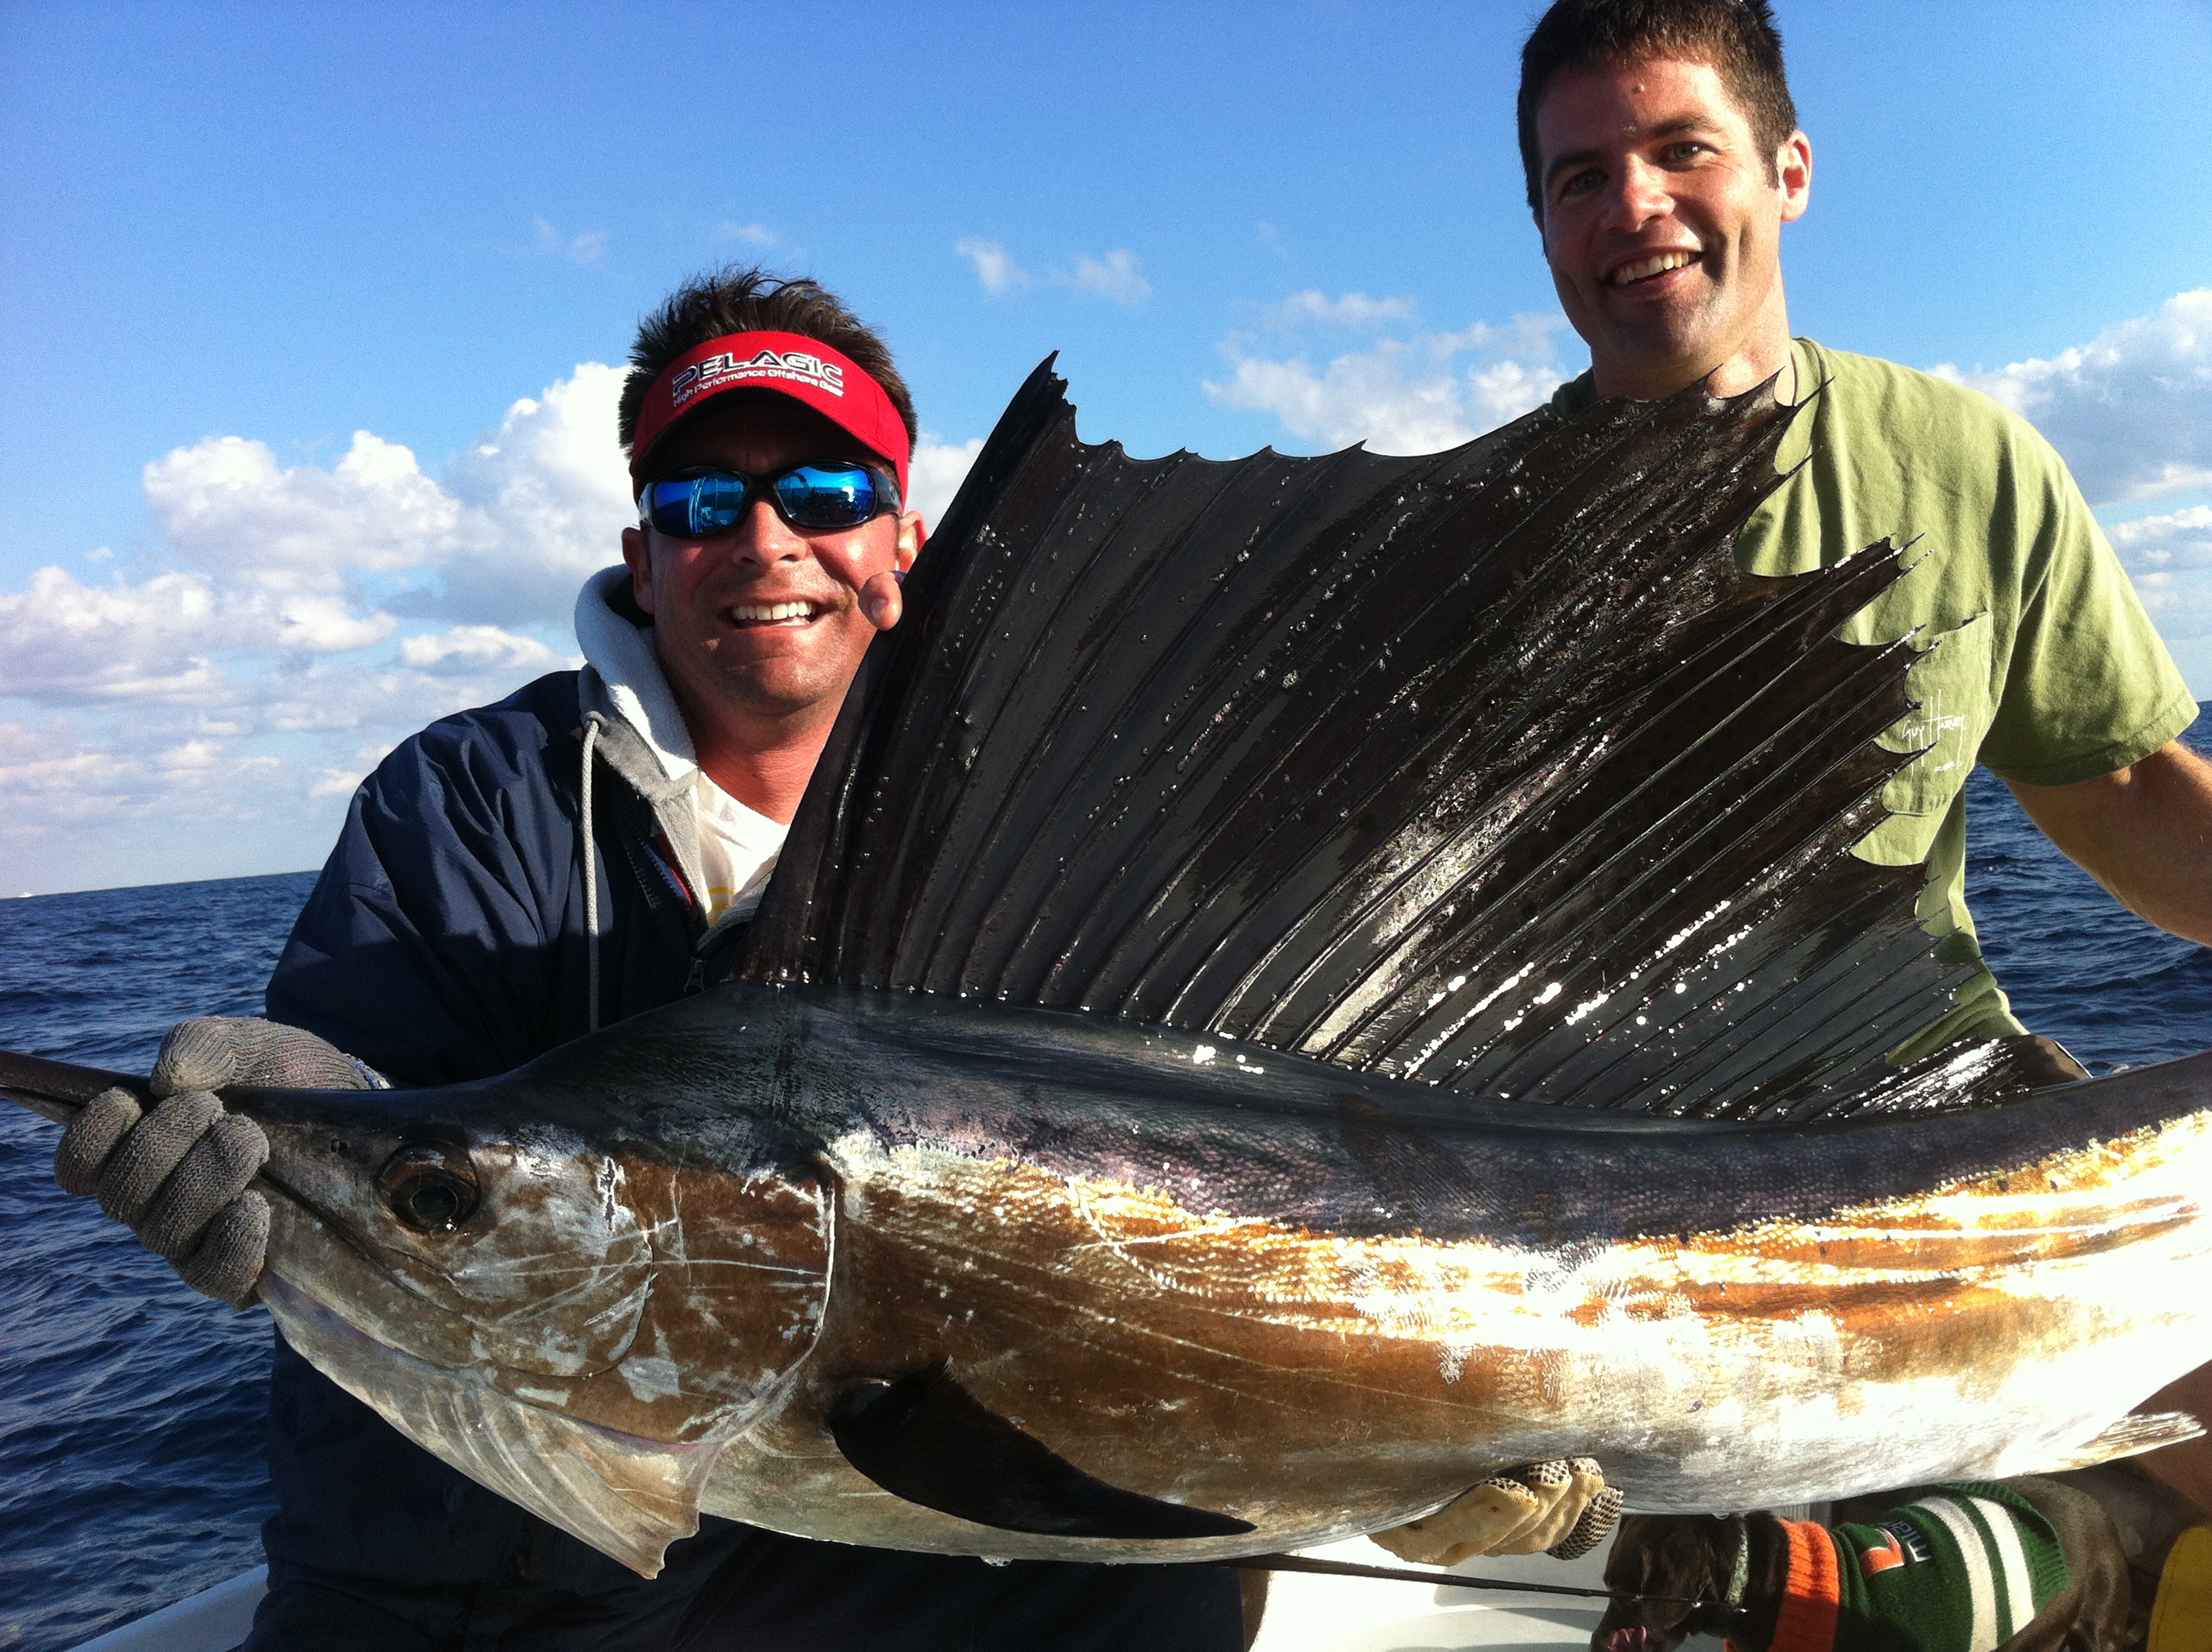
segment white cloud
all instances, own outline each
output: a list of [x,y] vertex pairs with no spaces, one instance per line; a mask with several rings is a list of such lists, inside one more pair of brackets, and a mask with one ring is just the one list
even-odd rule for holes
[[2212,506],[2197,505],[2166,513],[2140,518],[2108,528],[2106,531],[2159,631],[2170,641],[2212,636]]
[[2176,295],[2154,314],[2110,325],[2088,343],[2046,359],[2032,359],[1994,371],[1963,372],[1948,362],[1933,370],[1984,392],[2030,419],[2063,454],[2089,500],[2098,506],[2150,499],[2212,483],[2212,287]]
[[963,238],[954,246],[956,254],[970,261],[985,291],[994,296],[1031,285],[1031,276],[1017,264],[1002,243],[976,238]]
[[457,671],[496,671],[520,679],[565,666],[572,668],[581,663],[580,656],[563,656],[537,638],[520,635],[489,625],[460,625],[444,632],[408,637],[399,645],[398,658],[403,665],[420,670],[451,673]]
[[355,749],[349,766],[318,768],[311,770],[308,795],[311,799],[349,796],[392,747],[388,744],[369,744]]
[[910,459],[909,472],[910,507],[922,513],[926,525],[933,530],[957,494],[958,488],[984,444],[980,437],[961,444],[945,443],[925,431]]
[[[1100,297],[1124,306],[1139,306],[1151,298],[1152,288],[1139,270],[1136,254],[1120,248],[1098,258],[1079,256],[1073,270],[1051,271],[1050,282],[1084,295]],[[953,251],[973,264],[979,282],[988,295],[998,296],[1032,286],[1035,278],[1017,262],[1003,243],[969,236],[957,241]]]
[[0,841],[30,845],[31,854],[11,850],[11,884],[37,873],[33,856],[40,839],[57,830],[110,825],[119,819],[159,817],[166,831],[199,823],[255,817],[268,799],[266,783],[282,767],[275,756],[235,752],[220,740],[201,738],[137,752],[103,749],[69,719],[58,718],[45,725],[0,721]]
[[198,572],[165,572],[133,584],[118,574],[106,585],[86,585],[60,567],[36,569],[26,591],[0,593],[0,693],[53,705],[141,704],[214,705],[231,693],[218,655],[246,653],[273,657],[345,652],[380,642],[392,635],[398,622],[387,614],[352,614],[337,597],[273,592],[241,581],[226,583]]
[[25,721],[0,721],[0,838],[21,829],[32,811],[58,810],[70,817],[121,801],[128,786],[121,762],[107,753],[83,749],[74,722],[58,716],[42,726]]
[[[1378,452],[1407,453],[1434,452],[1456,445],[1540,404],[1571,373],[1558,357],[1557,335],[1565,323],[1557,316],[1522,315],[1503,326],[1479,323],[1463,331],[1382,339],[1373,349],[1340,355],[1318,371],[1304,355],[1280,361],[1251,354],[1252,339],[1232,336],[1221,348],[1235,370],[1227,383],[1206,382],[1206,394],[1218,404],[1273,415],[1292,436],[1332,448],[1362,441]],[[1320,308],[1329,302],[1316,293],[1310,295]]]
[[567,237],[543,216],[533,218],[538,250],[582,266],[598,264],[603,258],[610,240],[605,231],[590,231]]
[[441,616],[484,623],[565,624],[584,576],[619,559],[621,531],[636,519],[625,464],[615,438],[617,409],[625,370],[587,362],[536,398],[521,399],[510,407],[497,430],[450,463],[445,485],[461,510],[453,545],[440,565],[444,591],[434,610]]
[[212,437],[148,464],[142,476],[146,499],[161,539],[185,562],[206,570],[230,573],[270,590],[335,590],[342,584],[343,569],[386,571],[412,567],[447,553],[459,524],[459,503],[420,471],[410,450],[358,430],[347,453],[329,471],[307,465],[284,471],[264,443],[234,436]]
[[216,647],[216,595],[204,578],[179,574],[161,574],[138,586],[85,586],[64,569],[52,566],[35,571],[27,591],[0,593],[0,693],[64,702],[77,698],[138,699],[188,694],[210,671],[204,653]]
[[389,598],[392,610],[498,624],[556,624],[565,618],[582,576],[619,556],[619,534],[633,516],[625,469],[613,434],[623,371],[588,362],[538,397],[514,402],[497,428],[450,463],[442,483],[422,474],[411,451],[361,430],[335,466],[283,468],[265,443],[234,436],[213,437],[147,465],[143,488],[158,534],[179,562],[246,590],[297,595],[284,617],[297,633],[286,645],[351,649],[390,635],[389,617],[347,621],[335,607],[305,601],[310,593],[334,597],[361,586],[362,574],[398,575],[416,591]]
[[1358,291],[1332,301],[1319,290],[1309,289],[1292,295],[1267,308],[1266,324],[1277,330],[1293,331],[1312,326],[1368,327],[1391,322],[1411,323],[1416,316],[1416,304],[1410,295],[1375,299]]
[[349,612],[341,598],[331,597],[303,597],[287,601],[279,610],[278,641],[282,647],[316,653],[343,653],[371,646],[392,636],[398,622],[386,612],[357,616]]
[[741,241],[763,249],[775,247],[779,239],[775,232],[765,225],[757,222],[745,223],[726,221],[718,226],[715,233],[719,239]]
[[631,507],[614,424],[621,373],[587,363],[539,396],[514,402],[494,430],[431,477],[406,447],[362,430],[333,464],[286,466],[262,440],[218,435],[148,464],[142,480],[158,550],[136,563],[111,556],[37,569],[18,590],[0,590],[0,712],[11,747],[0,759],[0,810],[10,842],[33,844],[32,865],[82,861],[84,846],[52,835],[90,821],[112,848],[148,817],[179,823],[161,844],[191,841],[194,822],[265,820],[247,839],[206,825],[202,865],[252,838],[284,865],[308,865],[325,849],[334,819],[311,822],[316,800],[349,793],[375,755],[434,717],[499,697],[530,677],[575,662],[565,621],[584,576],[615,560]]
[[1094,295],[1126,307],[1139,306],[1151,297],[1152,289],[1148,281],[1139,271],[1137,256],[1125,248],[1107,252],[1103,258],[1079,256],[1073,271],[1054,275],[1054,280],[1080,293]]
[[273,756],[233,753],[222,742],[210,738],[194,738],[154,756],[153,768],[173,794],[226,787],[247,793],[256,789],[256,783],[273,777],[283,765]]
[[2212,568],[2212,506],[2199,505],[2162,515],[2145,517],[2108,529],[2108,536],[2131,574]]

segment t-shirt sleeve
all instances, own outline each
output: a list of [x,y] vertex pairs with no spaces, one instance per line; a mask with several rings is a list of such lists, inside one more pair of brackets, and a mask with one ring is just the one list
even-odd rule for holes
[[2197,706],[2116,556],[2059,458],[2033,430],[2015,421],[2008,476],[1993,530],[2019,545],[2020,610],[2013,645],[1980,758],[2002,779],[2033,786],[2064,786],[2114,772],[2166,745],[2196,719]]

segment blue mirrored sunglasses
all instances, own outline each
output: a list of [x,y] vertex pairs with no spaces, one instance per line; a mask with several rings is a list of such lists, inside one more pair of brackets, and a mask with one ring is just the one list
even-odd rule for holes
[[692,469],[647,483],[639,498],[640,520],[673,538],[703,538],[737,527],[756,497],[765,496],[784,522],[797,529],[832,530],[856,527],[884,511],[898,511],[901,501],[894,481],[864,465],[801,463],[769,475],[752,475],[717,469]]

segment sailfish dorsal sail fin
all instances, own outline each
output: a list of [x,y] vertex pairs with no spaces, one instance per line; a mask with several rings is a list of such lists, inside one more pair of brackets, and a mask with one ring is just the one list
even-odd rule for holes
[[1847,853],[1883,817],[1880,789],[1905,761],[1875,739],[1905,713],[1910,645],[1847,646],[1835,629],[1897,577],[1891,547],[1785,580],[1738,571],[1735,534],[1778,482],[1773,456],[1790,415],[1765,388],[1724,401],[1694,390],[1658,404],[1607,403],[1572,419],[1540,411],[1440,455],[1129,459],[1116,444],[1085,445],[1048,360],[1018,393],[906,586],[906,618],[873,646],[799,814],[738,970],[749,978],[968,994],[1206,1031],[1490,1096],[1713,1115],[1821,1110],[1879,1082],[1883,1050],[1942,1010],[1950,976],[1913,919],[1921,869],[1875,866]]

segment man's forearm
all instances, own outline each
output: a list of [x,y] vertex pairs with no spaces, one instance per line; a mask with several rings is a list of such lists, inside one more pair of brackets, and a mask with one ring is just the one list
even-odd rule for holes
[[2169,932],[2201,944],[2212,944],[2212,766],[2177,741],[2112,774],[2074,785],[2047,787],[2013,784],[2010,788],[2034,823],[2064,853],[2130,909]]

